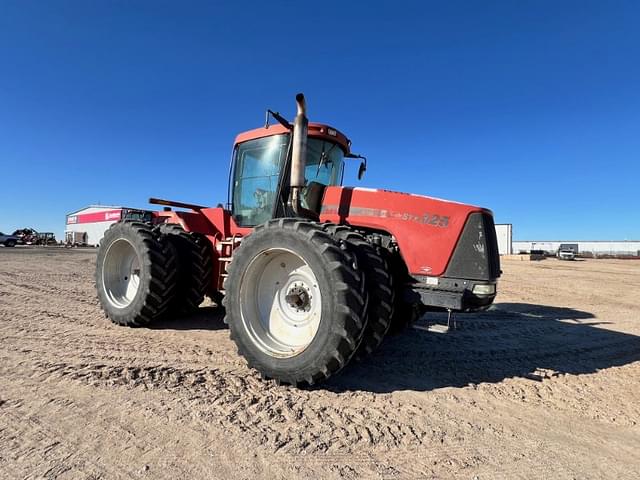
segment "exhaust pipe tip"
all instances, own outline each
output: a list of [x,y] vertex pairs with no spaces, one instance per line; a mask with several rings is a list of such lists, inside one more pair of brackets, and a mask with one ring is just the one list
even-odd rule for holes
[[298,93],[295,98],[296,99],[297,109],[297,113],[298,115],[303,114],[301,115],[306,115],[306,104],[305,97],[303,93]]

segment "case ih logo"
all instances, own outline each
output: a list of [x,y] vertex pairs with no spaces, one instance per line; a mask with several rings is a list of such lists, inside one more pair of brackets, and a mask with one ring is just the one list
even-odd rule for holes
[[119,220],[121,215],[120,211],[115,211],[117,212],[106,212],[105,215],[105,220]]
[[77,223],[77,216],[73,215],[75,216],[69,216],[67,220],[67,224],[73,224]]

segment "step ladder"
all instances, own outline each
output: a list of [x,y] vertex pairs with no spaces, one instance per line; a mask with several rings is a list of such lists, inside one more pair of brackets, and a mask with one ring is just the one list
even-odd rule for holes
[[447,309],[447,321],[446,325],[432,322],[429,322],[425,325],[415,324],[411,326],[418,330],[422,330],[433,333],[451,333],[454,331],[458,330],[457,320],[456,319],[453,310]]
[[218,276],[216,284],[216,288],[219,292],[224,293],[224,280],[228,277],[227,268],[232,260],[234,251],[240,243],[242,237],[237,235],[232,236],[216,243],[220,246],[218,261],[219,263]]

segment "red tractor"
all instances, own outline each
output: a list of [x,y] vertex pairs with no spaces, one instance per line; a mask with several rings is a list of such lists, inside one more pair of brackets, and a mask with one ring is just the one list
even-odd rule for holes
[[[229,205],[214,208],[155,199],[149,201],[166,207],[154,213],[151,221],[124,220],[111,226],[100,243],[96,273],[97,293],[106,315],[116,324],[141,327],[165,315],[180,315],[197,309],[206,295],[225,307],[225,321],[240,353],[263,377],[294,385],[313,385],[338,372],[354,357],[362,358],[378,347],[389,330],[400,330],[426,309],[469,312],[488,308],[495,298],[500,266],[492,212],[486,209],[424,196],[373,189],[341,186],[345,159],[360,159],[359,179],[366,169],[366,159],[351,152],[351,143],[341,131],[327,125],[307,122],[304,95],[297,95],[297,114],[293,125],[279,114],[268,109],[266,127],[245,132],[236,137],[230,171]],[[278,122],[269,126],[269,115]]]

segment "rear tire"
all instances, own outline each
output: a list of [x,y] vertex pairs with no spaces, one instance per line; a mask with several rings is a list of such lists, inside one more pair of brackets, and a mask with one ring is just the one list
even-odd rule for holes
[[364,282],[356,260],[339,241],[323,231],[319,224],[295,219],[277,219],[255,228],[252,234],[243,240],[228,268],[223,304],[226,308],[225,322],[229,324],[230,332],[240,354],[245,357],[250,367],[256,369],[262,377],[298,386],[309,385],[325,380],[343,368],[355,353],[366,327]]
[[96,284],[99,301],[108,318],[116,324],[128,326],[143,326],[160,317],[165,313],[175,294],[176,268],[175,257],[171,246],[154,235],[149,225],[138,222],[119,222],[112,225],[106,232],[98,250],[96,269]]
[[361,235],[343,225],[325,224],[323,228],[333,236],[350,244],[354,251],[365,277],[368,296],[367,317],[367,323],[361,343],[355,357],[360,360],[367,355],[371,354],[382,342],[391,325],[395,293],[393,287],[393,281],[386,260],[382,257],[383,253],[379,251]]
[[154,229],[160,239],[169,243],[175,251],[177,268],[176,291],[174,298],[169,307],[170,311],[180,314],[188,314],[197,310],[202,302],[211,284],[212,267],[211,243],[203,236],[196,233],[186,232],[180,225],[164,223]]

